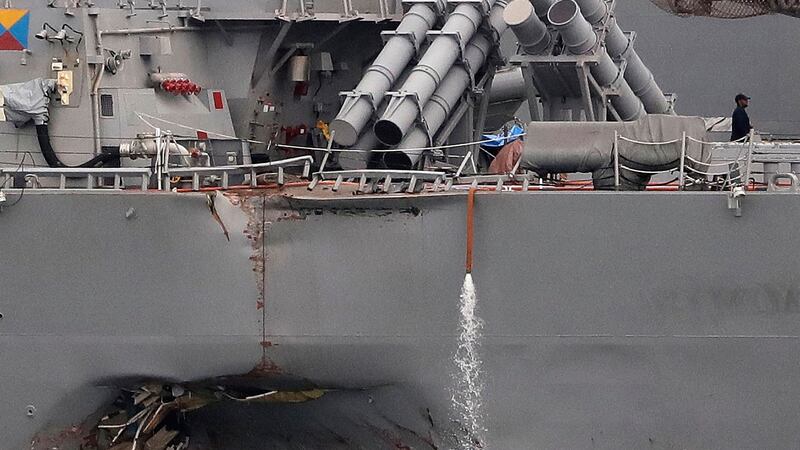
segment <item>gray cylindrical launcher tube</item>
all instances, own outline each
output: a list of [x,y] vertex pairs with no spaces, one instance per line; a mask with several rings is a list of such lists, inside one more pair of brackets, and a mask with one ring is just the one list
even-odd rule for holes
[[[597,46],[598,37],[590,23],[581,15],[580,8],[574,0],[561,0],[553,5],[548,13],[548,19],[559,32],[569,52],[578,55],[587,53]],[[591,73],[599,84],[603,86],[617,85],[618,95],[612,98],[612,105],[623,120],[635,120],[645,112],[642,103],[635,95],[628,83],[619,76],[619,69],[603,47],[597,47],[598,63],[591,68]]]
[[467,42],[473,37],[484,18],[481,6],[469,4],[459,4],[449,17],[442,29],[440,35],[436,37],[399,91],[405,95],[390,99],[386,113],[376,123],[374,129],[378,138],[387,145],[397,145],[412,126],[427,102],[455,62],[460,52],[459,38]]
[[[423,109],[423,115],[428,131],[418,124],[409,131],[398,146],[396,150],[426,148],[431,144],[429,137],[436,134],[451,114],[454,107],[470,84],[471,78],[485,63],[494,44],[485,34],[478,34],[470,41],[465,50],[465,58],[468,62],[471,73],[462,65],[457,65],[452,68]],[[388,167],[399,169],[407,169],[415,165],[423,153],[419,151],[398,152],[384,154],[384,161]],[[503,0],[497,0],[490,13],[489,20],[490,25],[496,32],[496,36],[502,35],[506,29],[506,23],[501,19],[507,3]]]
[[534,6],[527,0],[513,0],[505,9],[503,16],[505,22],[514,34],[525,53],[533,55],[540,54],[549,48],[551,44],[551,36],[545,24],[537,16]]
[[601,22],[606,16],[608,12],[608,7],[605,1],[601,0],[574,0],[578,5],[584,18],[586,18],[590,24],[595,25]]
[[354,91],[362,95],[347,98],[337,116],[331,123],[331,130],[335,131],[334,139],[339,145],[350,146],[356,142],[360,133],[371,117],[377,107],[383,100],[385,94],[395,82],[402,71],[409,63],[416,53],[418,44],[423,42],[426,34],[435,23],[437,15],[433,7],[425,4],[415,4],[407,11],[396,30],[397,34],[389,39],[376,59],[366,72]]
[[[423,109],[423,116],[429,132],[433,135],[439,130],[449,116],[464,92],[469,86],[471,75],[463,65],[458,65],[453,67]],[[480,68],[485,61],[492,46],[491,41],[485,36],[481,34],[473,38],[466,49],[466,59],[469,63],[469,68]],[[420,158],[422,151],[389,152],[383,157],[387,167],[398,169],[407,169],[412,167]],[[430,144],[428,133],[419,124],[407,134],[396,150],[424,148]]]
[[581,15],[579,6],[572,0],[560,0],[553,5],[548,12],[548,20],[554,26],[561,36],[570,53],[577,55],[584,54],[590,51],[597,43],[598,37],[590,23],[584,19]]
[[627,64],[625,72],[625,78],[634,92],[642,101],[648,113],[663,114],[669,112],[669,103],[657,83],[652,73],[643,62],[634,48],[617,23],[614,17],[608,23],[608,30],[606,36],[606,46],[609,53],[612,57],[626,60]]
[[[643,62],[617,23],[616,18],[610,17],[607,23],[607,31],[605,41],[608,52],[615,59],[626,59],[627,63],[624,77],[633,91],[641,100],[648,113],[663,114],[669,111],[669,103],[655,80],[653,75]],[[606,2],[602,0],[575,0],[579,6],[582,14],[590,24],[600,24],[608,14],[608,7]]]
[[525,98],[527,86],[521,67],[514,67],[510,69],[498,70],[495,74],[492,80],[491,87],[489,91],[489,104],[498,103],[516,99]]
[[554,0],[530,0],[536,14],[542,21],[546,21],[547,12],[554,2]]

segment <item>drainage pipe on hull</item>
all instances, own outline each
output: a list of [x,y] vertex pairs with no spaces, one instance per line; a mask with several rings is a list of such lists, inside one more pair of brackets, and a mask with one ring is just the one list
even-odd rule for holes
[[[584,54],[594,49],[598,41],[598,37],[590,23],[581,15],[579,5],[573,0],[561,0],[552,6],[548,13],[548,19],[559,32],[569,52],[576,55]],[[634,120],[645,114],[644,107],[627,82],[621,75],[619,69],[602,46],[597,49],[599,59],[597,64],[591,68],[591,73],[599,84],[603,86],[610,86],[616,84],[618,93],[611,101],[615,109],[622,119],[627,121]]]
[[[419,123],[410,131],[406,135],[397,147],[398,151],[385,154],[384,161],[387,167],[398,169],[409,169],[420,160],[422,151],[415,149],[425,148],[431,144],[431,137],[435,135],[445,122],[469,85],[473,76],[485,63],[494,44],[493,40],[486,35],[482,33],[474,36],[465,49],[464,57],[469,67],[462,65],[455,65],[443,80],[429,101],[424,107],[422,116],[428,131]],[[507,3],[503,0],[498,0],[492,8],[489,18],[490,27],[494,30],[495,37],[502,35],[507,27],[502,16]]]
[[419,49],[419,45],[424,41],[426,34],[436,22],[437,14],[434,6],[427,4],[415,4],[406,13],[398,26],[393,37],[389,39],[354,91],[348,93],[340,112],[330,125],[331,130],[335,131],[334,140],[339,145],[352,146],[378,106],[383,100],[385,94],[391,87]]
[[[387,145],[397,145],[411,128],[427,102],[453,66],[461,52],[462,43],[466,43],[473,37],[484,18],[483,6],[463,3],[458,5],[451,14],[437,37],[433,41],[398,92],[393,93],[383,116],[376,123],[374,128],[377,138]],[[491,7],[495,0],[486,0]]]
[[531,4],[528,0],[513,0],[505,9],[503,16],[504,21],[514,34],[525,53],[532,55],[540,54],[550,48],[552,38],[544,22],[537,17],[535,6]]

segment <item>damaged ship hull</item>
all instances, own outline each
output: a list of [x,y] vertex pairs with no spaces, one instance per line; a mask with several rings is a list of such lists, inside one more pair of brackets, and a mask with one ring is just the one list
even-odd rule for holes
[[[195,413],[193,425],[229,448],[363,448],[448,448],[445,441],[455,426],[450,401],[458,327],[458,295],[463,279],[466,201],[462,194],[348,197],[302,192],[250,191],[211,197],[201,194],[25,193],[24,200],[0,213],[4,297],[0,301],[1,448],[75,448],[92,434],[91,417],[137,380],[225,383],[230,380],[270,388],[283,384],[324,389],[328,395],[304,404],[203,410]],[[789,448],[798,442],[800,322],[800,279],[796,270],[800,238],[788,218],[800,212],[794,195],[752,194],[743,201],[743,217],[734,217],[721,193],[540,193],[478,194],[475,215],[474,277],[478,292],[478,313],[485,323],[482,348],[487,447],[501,449],[552,448]]]

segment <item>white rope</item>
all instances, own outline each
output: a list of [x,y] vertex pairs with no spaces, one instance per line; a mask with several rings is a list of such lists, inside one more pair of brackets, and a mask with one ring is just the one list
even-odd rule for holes
[[134,112],[144,123],[154,129],[159,128],[147,121],[144,117],[178,127],[192,131],[195,133],[199,132],[207,134],[210,137],[214,136],[223,139],[235,140],[240,141],[258,144],[265,144],[265,142],[254,140],[243,139],[233,136],[226,135],[221,133],[213,132],[182,124],[157,117],[144,113]]
[[686,154],[685,158],[690,161],[694,163],[703,165],[709,167],[709,168],[714,167],[726,167],[731,164],[746,162],[748,158],[743,158],[737,159],[722,163],[708,163],[702,162],[691,157]]
[[[331,149],[330,152],[349,153],[368,153],[372,152],[379,153],[387,153],[400,151],[408,153],[420,153],[431,150],[456,148],[474,146],[496,141],[499,139],[487,139],[485,140],[457,144],[453,144],[431,147],[423,147],[403,149],[392,149],[378,150],[356,149],[352,148],[344,149]],[[315,151],[328,151],[327,148],[281,144],[277,144],[276,147],[300,150]],[[505,140],[526,136],[527,132],[505,136],[501,139]]]
[[[312,151],[328,151],[340,153],[367,153],[371,152],[384,153],[402,151],[408,153],[421,153],[430,150],[457,148],[483,144],[500,140],[508,140],[526,136],[527,133],[519,133],[495,138],[458,144],[454,144],[431,147],[425,147],[402,149],[372,150],[374,149],[356,149],[352,148],[344,149],[330,149],[323,147],[318,147],[302,146],[283,144],[276,144],[276,147],[290,149]],[[262,144],[266,144],[265,142],[240,138],[197,128],[139,112],[134,112],[144,123],[154,129],[158,128],[144,118],[144,117],[195,132],[202,132],[210,136],[215,136],[224,139],[237,140],[251,143]]]
[[745,136],[736,140],[728,142],[715,142],[703,141],[692,137],[687,135],[687,139],[691,140],[691,141],[705,145],[724,145],[729,144],[744,143],[745,141],[749,136]]
[[730,176],[732,172],[728,171],[728,172],[715,173],[709,172],[705,172],[695,169],[690,166],[685,166],[686,169],[695,173],[706,176],[713,176],[726,175],[732,180],[740,179],[742,177],[741,173],[735,177],[730,177]]
[[682,140],[678,139],[662,142],[647,142],[634,140],[620,135],[619,134],[618,138],[624,141],[631,143],[642,145],[667,145],[679,143]]
[[675,169],[671,169],[662,171],[648,171],[636,169],[620,164],[620,168],[633,172],[642,174],[651,175],[655,175],[662,174],[671,173],[675,171]]

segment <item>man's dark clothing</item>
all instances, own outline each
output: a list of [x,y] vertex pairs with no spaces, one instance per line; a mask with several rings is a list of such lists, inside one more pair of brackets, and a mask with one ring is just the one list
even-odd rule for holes
[[744,107],[739,106],[734,111],[732,117],[732,130],[731,141],[736,141],[748,135],[752,127],[750,123],[749,117]]

